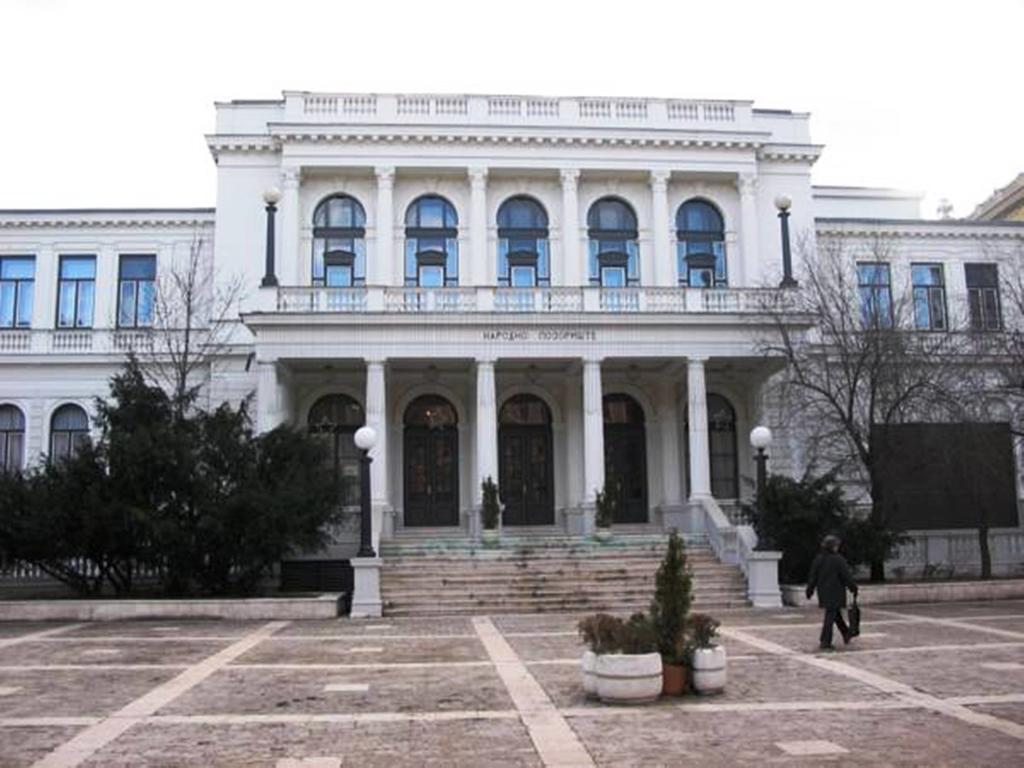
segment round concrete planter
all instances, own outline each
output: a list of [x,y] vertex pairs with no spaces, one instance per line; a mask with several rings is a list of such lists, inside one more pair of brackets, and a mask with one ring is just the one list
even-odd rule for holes
[[597,655],[591,651],[584,651],[581,661],[582,684],[585,695],[589,698],[596,698],[597,694],[597,687],[595,671]]
[[597,541],[602,542],[606,542],[611,539],[612,535],[611,528],[596,528],[594,533],[594,537]]
[[727,679],[727,658],[725,648],[718,646],[708,648],[699,648],[694,650],[692,660],[692,682],[694,690],[700,694],[710,694],[719,693],[724,690]]
[[489,529],[485,528],[482,532],[482,542],[486,545],[492,546],[498,543],[499,539],[499,532],[497,528]]
[[596,686],[597,694],[602,702],[616,704],[637,704],[655,701],[661,694],[663,683],[661,655],[656,652],[647,654],[604,654],[597,656],[595,668]]

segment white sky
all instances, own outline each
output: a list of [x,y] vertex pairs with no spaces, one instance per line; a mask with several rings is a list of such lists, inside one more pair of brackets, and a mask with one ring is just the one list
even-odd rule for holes
[[812,137],[827,148],[814,169],[815,183],[900,187],[928,193],[923,213],[933,217],[938,199],[947,196],[960,216],[1024,169],[1024,0],[807,2],[716,0],[591,0],[421,1],[195,0],[0,0],[0,208],[213,205],[215,170],[202,136],[213,129],[213,101],[237,98],[277,98],[284,89],[346,91],[654,96],[755,99],[755,106],[812,112]]

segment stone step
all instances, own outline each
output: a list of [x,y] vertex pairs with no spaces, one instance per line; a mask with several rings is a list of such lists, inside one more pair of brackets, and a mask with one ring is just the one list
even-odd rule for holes
[[[540,560],[611,560],[615,561],[640,560],[660,562],[664,554],[660,552],[635,549],[605,550],[556,550],[546,551],[524,550],[506,550],[498,551],[482,549],[458,552],[433,550],[392,552],[381,552],[381,557],[388,563],[411,561],[441,560],[454,562],[465,561]],[[687,552],[688,561],[718,562],[710,551],[691,550]]]
[[[517,605],[497,603],[493,601],[481,600],[482,601],[446,602],[434,605],[414,604],[404,605],[385,602],[384,615],[397,617],[410,616],[426,616],[452,614],[456,615],[489,613],[493,614],[510,613],[586,613],[602,611],[623,614],[635,611],[646,611],[649,607],[649,601],[626,602],[619,600],[585,600],[540,604],[529,602]],[[744,598],[705,601],[700,599],[694,602],[693,609],[700,612],[711,613],[722,610],[740,608],[749,606],[749,602]]]

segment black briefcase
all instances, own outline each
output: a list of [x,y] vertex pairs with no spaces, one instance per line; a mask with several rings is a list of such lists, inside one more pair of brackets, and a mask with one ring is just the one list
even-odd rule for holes
[[857,603],[857,598],[854,594],[852,604],[848,610],[848,621],[850,637],[855,637],[860,634],[861,612],[859,605]]

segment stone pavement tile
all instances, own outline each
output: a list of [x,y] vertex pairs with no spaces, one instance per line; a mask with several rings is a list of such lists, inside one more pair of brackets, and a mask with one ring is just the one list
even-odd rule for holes
[[[993,642],[993,636],[971,630],[928,623],[885,624],[873,626],[869,607],[865,607],[865,618],[860,629],[866,636],[855,639],[847,648],[851,650],[871,650],[944,644],[968,644]],[[804,626],[786,628],[774,626],[744,630],[751,634],[798,651],[813,652],[818,648],[819,626],[809,627]],[[835,630],[834,640],[837,647],[843,649],[843,642]],[[819,612],[818,621],[822,618]]]
[[502,634],[524,632],[575,632],[579,620],[588,614],[555,613],[551,614],[512,614],[491,616],[492,621]]
[[22,689],[15,694],[0,698],[0,717],[106,716],[179,673],[174,670],[140,670],[136,671],[95,669],[91,670],[0,671],[0,685],[18,686]]
[[338,635],[359,634],[406,636],[463,634],[474,635],[470,616],[433,616],[431,617],[391,617],[360,619],[350,619],[346,617],[333,620],[307,620],[295,621],[281,631],[282,635]]
[[[198,662],[230,644],[231,640],[197,640],[141,643],[110,638],[107,642],[42,641],[30,642],[6,648],[0,648],[0,666],[21,665],[79,664],[189,664]],[[96,650],[117,650],[116,654],[96,654]]]
[[690,764],[705,766],[822,765],[830,758],[794,758],[781,751],[776,743],[826,738],[850,751],[839,759],[841,765],[930,766],[1003,766],[1020,765],[1021,742],[1005,735],[922,710],[854,711],[826,711],[799,713],[753,712],[704,713],[639,710],[635,716],[629,714],[604,717],[570,717],[570,721],[599,766],[671,766]]
[[[397,712],[512,709],[513,705],[500,679],[491,666],[459,668],[327,670],[223,669],[181,697],[160,710],[158,714],[284,714],[307,713]],[[323,690],[328,683],[364,683],[369,685],[368,693],[336,693]]]
[[987,714],[1024,725],[1024,703],[1013,703],[1011,704],[1001,704],[969,705],[969,709]]
[[[938,603],[914,603],[878,605],[877,608],[903,614],[912,615],[928,616],[940,618],[956,618],[1003,614],[1019,614],[1024,613],[1024,600],[1014,599],[1010,600],[972,601],[954,601]],[[864,606],[865,612],[875,606]]]
[[579,658],[586,648],[575,634],[570,636],[554,636],[524,637],[506,636],[506,639],[522,660],[527,662],[539,660],[554,659]]
[[456,639],[422,637],[389,639],[375,638],[364,640],[356,638],[314,640],[280,638],[267,640],[240,657],[236,663],[327,663],[340,664],[363,663],[392,663],[486,661],[488,656],[477,638]]
[[81,729],[77,727],[51,727],[19,726],[0,728],[0,768],[20,768],[28,766],[59,745],[72,738]]
[[0,639],[8,639],[37,632],[53,629],[73,623],[74,622],[39,622],[17,621],[0,621]]
[[152,620],[141,619],[120,621],[101,621],[85,623],[61,637],[114,637],[118,636],[139,637],[172,637],[176,635],[188,637],[240,637],[257,629],[267,622],[261,621],[242,621],[211,619],[168,619]]
[[[986,627],[999,630],[1015,632],[1019,632],[1022,636],[1021,640],[1024,641],[1024,618],[1018,619],[972,619],[970,623],[980,627]],[[1007,636],[1006,640],[1011,640]]]
[[987,663],[1024,662],[1024,648],[987,648],[980,645],[970,650],[924,651],[902,654],[864,654],[838,653],[831,656],[836,660],[913,686],[921,691],[941,697],[990,694],[1024,693],[1024,672],[1000,671],[982,666]]
[[266,768],[282,758],[341,756],[343,765],[364,768],[401,768],[408,766],[483,768],[502,766],[534,767],[541,765],[526,731],[517,719],[426,723],[371,723],[349,724],[334,723],[243,725],[181,725],[147,724],[137,726],[93,756],[85,765],[104,768],[251,766]]

